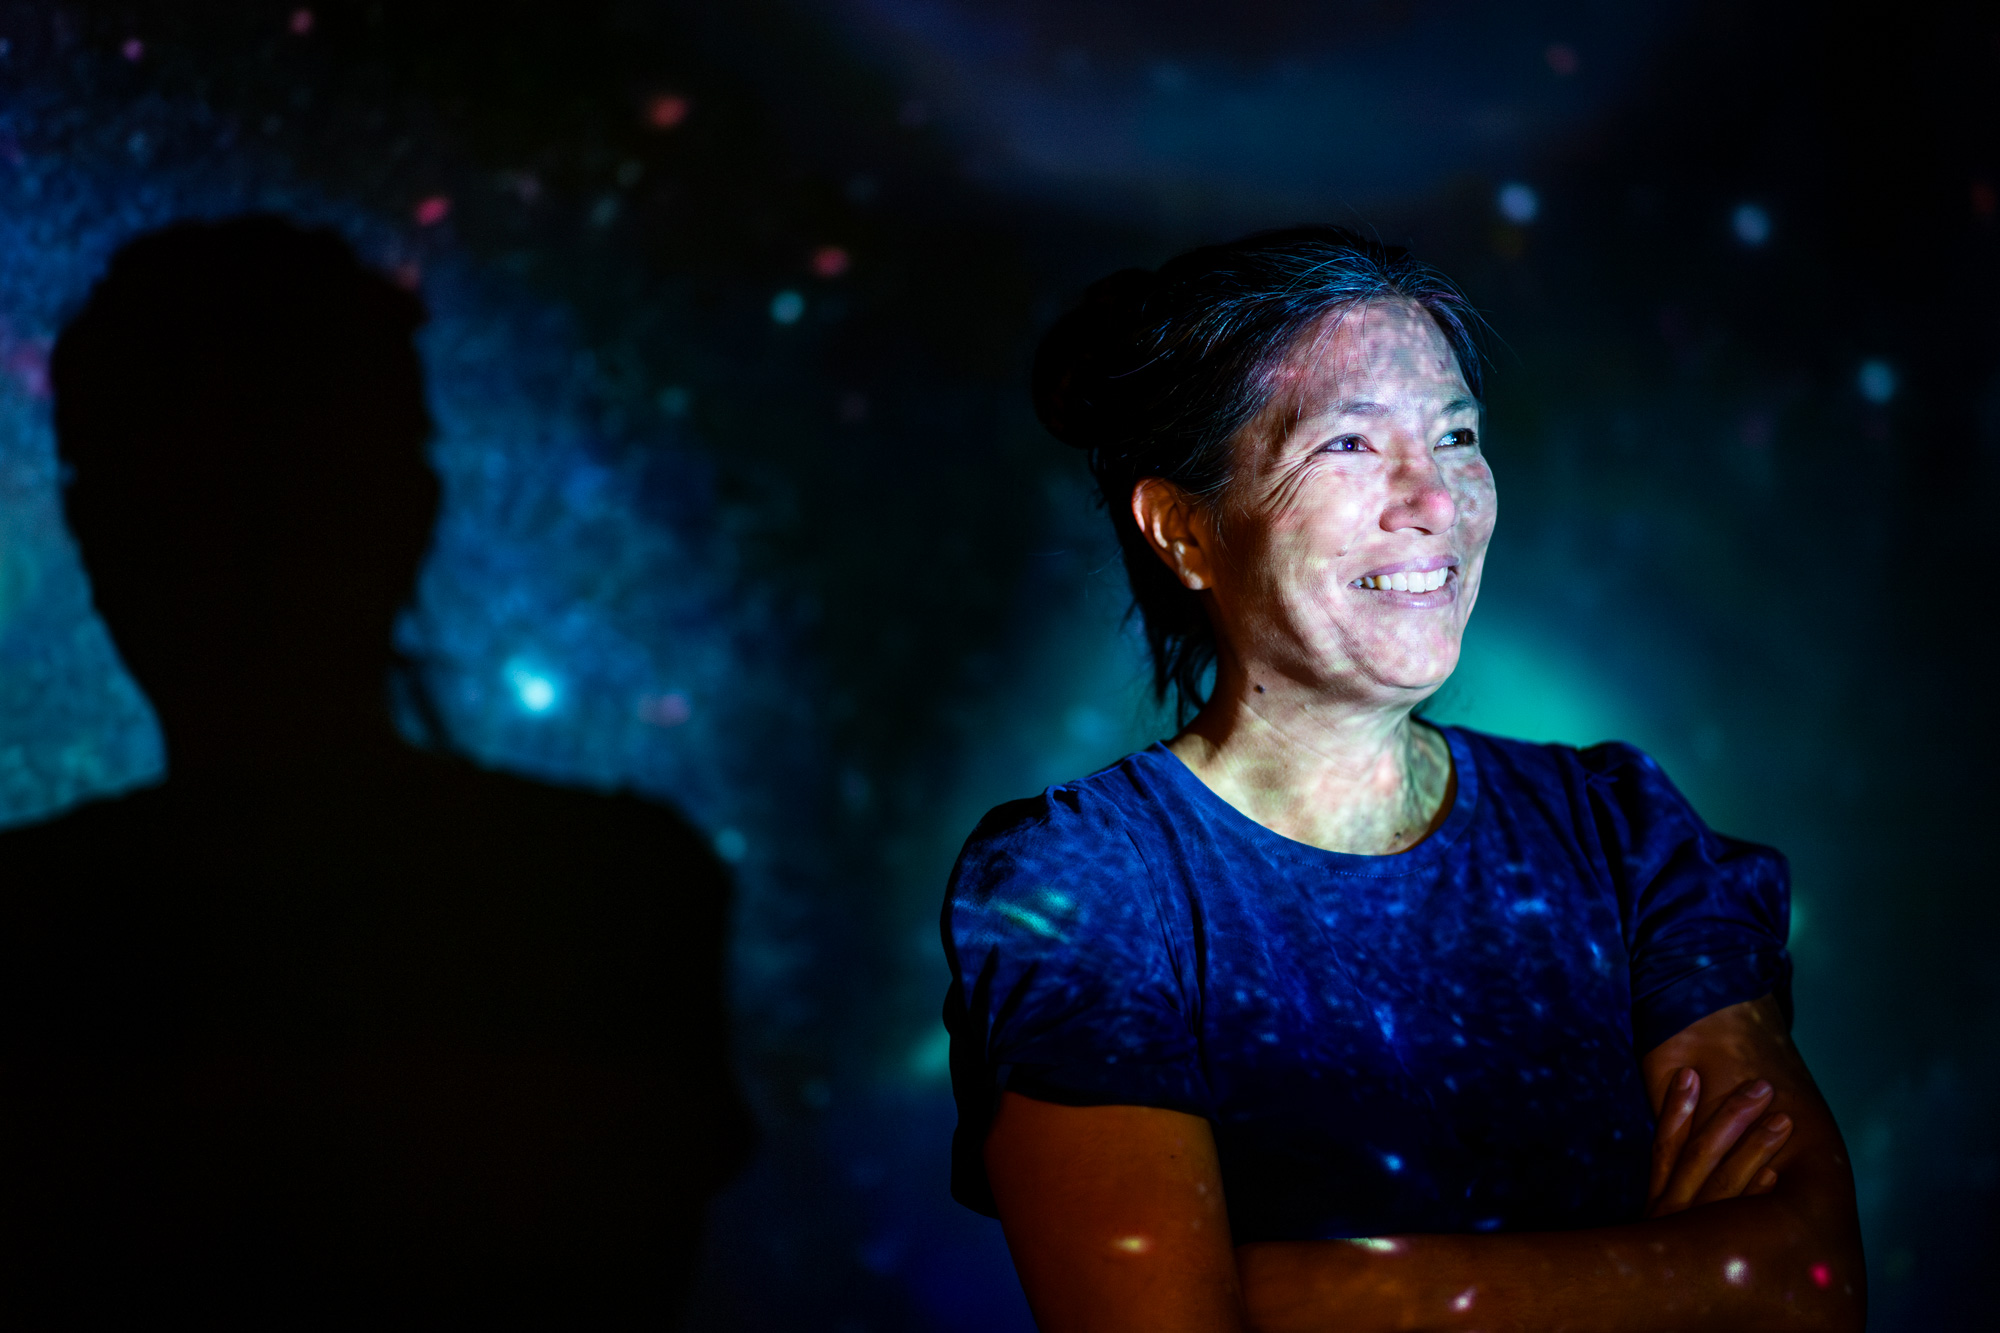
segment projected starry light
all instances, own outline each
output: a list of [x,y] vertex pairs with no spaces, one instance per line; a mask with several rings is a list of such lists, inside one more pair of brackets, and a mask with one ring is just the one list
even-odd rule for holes
[[506,668],[505,677],[523,711],[535,715],[547,714],[560,699],[560,686],[551,676],[517,661]]
[[[1092,278],[1212,237],[1311,216],[1375,228],[1461,281],[1495,328],[1488,428],[1504,516],[1462,664],[1431,716],[1542,740],[1628,739],[1652,752],[1718,828],[1781,845],[1793,858],[1800,1039],[1844,1121],[1862,1187],[1877,1333],[1970,1326],[1997,1189],[1988,1132],[2000,1108],[1968,945],[2000,929],[1964,830],[1984,817],[1989,631],[1893,571],[1963,562],[1976,529],[1935,522],[1935,482],[1990,470],[1991,302],[2000,219],[1977,98],[1993,79],[1991,22],[1964,17],[1920,54],[1838,34],[1802,47],[1797,16],[1755,6],[1720,21],[1689,6],[1359,7],[1062,6],[982,0],[803,0],[758,29],[724,7],[440,3],[57,8],[0,0],[0,656],[0,818],[18,823],[154,779],[164,762],[150,713],[98,625],[60,517],[45,373],[49,345],[121,242],[176,218],[268,209],[338,230],[430,307],[422,338],[445,507],[417,601],[398,633],[456,746],[486,765],[676,804],[738,878],[731,977],[743,1074],[763,1128],[763,1156],[716,1206],[689,1326],[1023,1333],[1031,1326],[998,1231],[949,1202],[941,1175],[953,1119],[938,1021],[937,900],[958,845],[986,808],[1099,767],[1171,726],[1146,700],[1117,557],[1078,460],[1034,426],[1021,386],[1034,336]],[[1783,1277],[1807,1292],[1861,1280],[1822,1265]],[[1862,144],[1847,127],[1857,87],[1879,121]]]

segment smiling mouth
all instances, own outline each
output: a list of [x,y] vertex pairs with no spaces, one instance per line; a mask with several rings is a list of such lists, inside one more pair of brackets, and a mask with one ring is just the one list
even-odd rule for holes
[[1370,590],[1420,593],[1433,591],[1443,586],[1452,574],[1451,566],[1429,571],[1366,576],[1353,581],[1350,586]]

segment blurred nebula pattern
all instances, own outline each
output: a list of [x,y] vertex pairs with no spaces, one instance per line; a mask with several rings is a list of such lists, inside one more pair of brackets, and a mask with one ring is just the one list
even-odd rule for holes
[[1098,275],[1259,226],[1333,220],[1409,245],[1459,281],[1493,325],[1489,436],[1504,513],[1463,665],[1432,715],[1532,739],[1626,739],[1654,753],[1717,828],[1784,848],[1795,866],[1798,1036],[1850,1138],[1882,1333],[1974,1326],[1988,1306],[2000,1219],[2000,918],[1991,845],[2000,702],[1989,574],[2000,480],[2000,12],[1966,5],[1837,25],[1823,8],[1768,0],[1248,0],[748,0],[0,1],[0,821],[19,824],[154,778],[163,760],[147,702],[118,665],[61,522],[46,380],[47,349],[120,243],[175,219],[267,211],[335,228],[429,305],[424,340],[446,512],[402,641],[422,665],[454,743],[494,767],[668,801],[707,831],[739,879],[731,962],[740,1072],[762,1126],[758,1157],[715,1204],[690,1329],[998,1332],[1032,1327],[997,1226],[951,1203],[937,908],[956,848],[985,808],[1094,769],[1169,729],[1148,698],[1117,557],[1080,461],[1037,428],[1024,387],[1037,332]]

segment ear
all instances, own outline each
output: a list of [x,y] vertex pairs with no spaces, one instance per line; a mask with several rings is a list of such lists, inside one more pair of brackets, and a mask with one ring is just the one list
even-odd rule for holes
[[1151,547],[1187,588],[1197,591],[1214,587],[1218,546],[1209,513],[1180,487],[1162,478],[1144,478],[1134,485],[1131,500],[1133,517]]

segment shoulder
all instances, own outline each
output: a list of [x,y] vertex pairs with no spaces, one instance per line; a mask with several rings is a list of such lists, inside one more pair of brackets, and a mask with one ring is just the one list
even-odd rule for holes
[[490,862],[520,858],[537,863],[553,859],[575,870],[634,871],[653,879],[663,875],[722,877],[722,867],[707,838],[671,807],[628,792],[560,785],[480,767],[460,758],[413,751],[407,758],[399,799],[428,823],[435,838],[467,843],[471,852]]
[[156,785],[94,799],[0,831],[0,866],[11,889],[38,879],[88,877],[105,864],[139,859],[141,848],[173,822],[165,808],[163,788]]
[[1134,756],[1086,778],[1049,787],[1039,795],[998,805],[982,819],[969,838],[952,873],[945,908],[946,937],[963,947],[1010,938],[1038,950],[1088,937],[1156,934],[1159,908],[1150,873],[1127,821],[1143,817],[1144,785],[1132,765],[1144,756]]
[[990,810],[973,830],[961,854],[955,880],[1002,867],[1035,867],[1055,874],[1108,859],[1124,864],[1138,858],[1130,825],[1135,815],[1142,819],[1146,795],[1136,775],[1146,756],[1136,754],[1085,778],[1051,786],[1036,796],[1007,802]]
[[1658,765],[1642,751],[1622,741],[1603,741],[1583,748],[1559,742],[1531,742],[1455,726],[1441,729],[1460,740],[1472,754],[1483,776],[1522,779],[1535,784],[1547,783],[1562,784],[1584,781],[1602,784],[1633,771],[1658,773]]
[[1692,809],[1651,755],[1623,741],[1610,740],[1582,747],[1556,742],[1529,742],[1456,727],[1450,729],[1472,754],[1483,787],[1503,799],[1510,790],[1565,791],[1588,797],[1593,804],[1610,804],[1632,813],[1655,811],[1692,817]]

